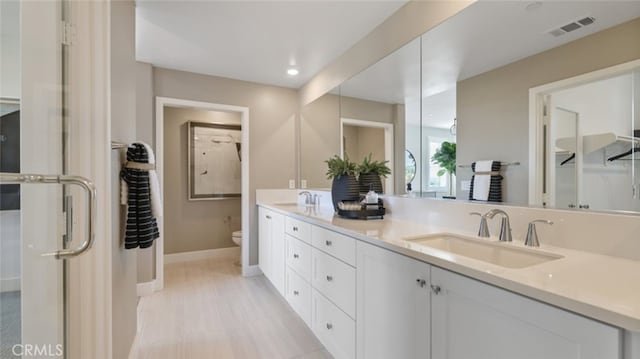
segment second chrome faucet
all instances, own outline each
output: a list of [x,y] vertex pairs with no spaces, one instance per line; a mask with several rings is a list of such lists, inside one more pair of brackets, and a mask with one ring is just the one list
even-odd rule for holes
[[512,232],[510,224],[509,217],[507,213],[499,209],[493,209],[484,214],[484,215],[478,212],[471,212],[470,215],[477,215],[481,217],[480,228],[479,226],[478,236],[481,237],[486,238],[490,237],[490,234],[487,222],[487,218],[491,219],[495,217],[495,215],[500,214],[502,217],[501,227],[499,237],[500,241],[512,242]]

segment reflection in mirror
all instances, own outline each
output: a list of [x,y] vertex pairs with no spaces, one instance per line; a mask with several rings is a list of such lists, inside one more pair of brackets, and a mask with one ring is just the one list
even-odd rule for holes
[[417,162],[417,168],[411,182],[407,182],[405,163],[405,150],[409,149],[412,153],[421,154],[419,141],[420,135],[419,131],[405,131],[406,127],[416,124],[419,128],[420,118],[420,106],[419,102],[420,80],[419,56],[420,56],[419,39],[416,39],[362,72],[347,81],[341,85],[341,118],[354,120],[365,121],[370,124],[377,123],[379,127],[393,128],[393,137],[385,140],[384,144],[377,144],[378,151],[383,150],[386,144],[387,159],[392,170],[392,175],[394,191],[385,191],[389,193],[402,194],[406,193],[408,183],[412,184],[412,190],[419,193],[422,180],[420,160],[416,158]]
[[409,150],[405,150],[405,181],[407,188],[406,187],[407,192],[412,192],[412,182],[415,177],[417,168],[416,160],[413,154]]

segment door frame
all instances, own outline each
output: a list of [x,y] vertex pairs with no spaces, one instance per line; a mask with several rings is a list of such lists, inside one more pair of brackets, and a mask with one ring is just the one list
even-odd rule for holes
[[[254,274],[255,270],[252,270],[249,264],[250,226],[249,211],[249,145],[249,108],[245,107],[175,98],[156,96],[155,107],[155,138],[156,166],[162,194],[162,202],[166,204],[164,200],[164,110],[166,106],[182,108],[193,108],[202,110],[240,113],[241,119],[241,159],[241,210],[242,232],[242,244],[241,253],[242,275],[247,276]],[[156,262],[154,285],[154,290],[161,290],[164,286],[164,214],[158,220],[158,225],[161,235],[156,242],[155,254]]]
[[[392,169],[394,168],[394,127],[393,123],[380,122],[347,118],[340,118],[340,151],[341,157],[344,157],[344,133],[343,131],[344,125],[373,128],[380,128],[384,130],[385,150],[385,160],[388,161],[388,167]],[[394,180],[395,174],[393,174],[384,178],[385,184],[385,194],[389,195],[393,195],[395,191],[394,184]]]
[[605,79],[626,73],[634,70],[640,68],[640,60],[634,60],[625,63],[597,70],[569,78],[549,83],[535,87],[529,89],[529,185],[528,198],[529,205],[540,205],[544,202],[543,187],[544,180],[540,174],[543,173],[544,163],[544,152],[542,151],[544,138],[545,104],[544,97],[554,92],[586,84],[592,82]]

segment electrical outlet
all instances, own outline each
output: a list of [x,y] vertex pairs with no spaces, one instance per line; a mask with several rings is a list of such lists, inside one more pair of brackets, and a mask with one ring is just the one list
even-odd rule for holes
[[295,181],[294,179],[290,179],[289,182],[289,189],[295,189]]
[[302,189],[306,189],[307,187],[307,180],[303,179],[301,181],[301,187]]

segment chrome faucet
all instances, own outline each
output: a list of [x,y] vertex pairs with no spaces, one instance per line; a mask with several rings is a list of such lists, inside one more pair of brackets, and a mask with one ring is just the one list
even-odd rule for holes
[[299,193],[300,196],[305,195],[305,205],[314,205],[314,199],[309,191],[303,191]]
[[488,227],[486,217],[487,219],[486,214],[484,215],[478,212],[471,212],[470,215],[477,215],[481,217],[480,225],[477,236],[480,237],[486,238],[490,237],[490,233]]
[[498,214],[502,215],[501,225],[499,237],[499,241],[512,242],[512,232],[511,228],[508,214],[502,210],[498,209],[493,209],[485,214],[486,217],[491,219]]
[[535,224],[538,223],[545,223],[549,225],[553,225],[553,222],[549,220],[539,219],[538,220],[534,220],[529,223],[526,237],[525,242],[525,246],[535,247],[539,247],[540,245],[537,233]]

